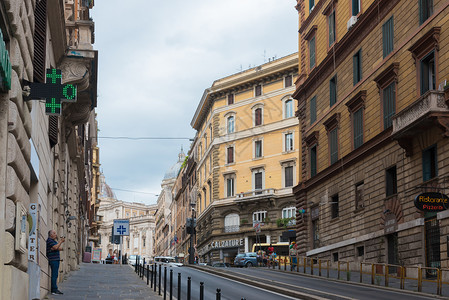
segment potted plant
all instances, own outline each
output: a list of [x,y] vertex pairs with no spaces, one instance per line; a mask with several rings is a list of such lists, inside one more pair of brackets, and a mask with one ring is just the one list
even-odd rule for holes
[[240,223],[243,225],[248,223],[248,220],[246,219],[241,219]]

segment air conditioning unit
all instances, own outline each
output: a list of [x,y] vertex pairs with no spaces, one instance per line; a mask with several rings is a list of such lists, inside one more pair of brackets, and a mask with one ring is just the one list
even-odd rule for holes
[[356,23],[358,19],[357,20],[357,16],[353,16],[348,20],[347,24],[347,28],[348,30]]

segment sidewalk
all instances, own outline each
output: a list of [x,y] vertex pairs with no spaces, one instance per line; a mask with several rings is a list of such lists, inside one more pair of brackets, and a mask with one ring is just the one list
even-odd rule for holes
[[48,299],[57,300],[76,300],[99,299],[159,299],[163,299],[155,293],[146,285],[146,281],[139,278],[132,267],[125,265],[98,264],[82,263],[79,270],[70,272],[66,280],[58,284],[59,288],[65,295],[47,295]]

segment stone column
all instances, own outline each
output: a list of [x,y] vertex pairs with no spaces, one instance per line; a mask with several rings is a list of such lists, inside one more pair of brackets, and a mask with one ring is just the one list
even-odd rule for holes
[[249,252],[249,241],[248,237],[245,237],[245,252]]

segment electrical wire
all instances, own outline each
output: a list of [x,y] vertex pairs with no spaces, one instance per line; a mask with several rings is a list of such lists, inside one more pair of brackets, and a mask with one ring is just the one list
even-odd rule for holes
[[188,140],[193,141],[193,139],[192,138],[180,137],[137,137],[119,136],[99,136],[98,139],[115,139],[138,140]]
[[111,186],[112,191],[113,190],[128,192],[137,193],[143,194],[147,194],[156,196],[160,196],[158,194],[150,192],[145,192],[137,191],[122,189],[116,188],[112,188]]

